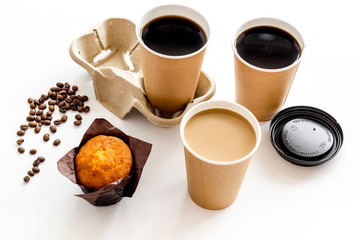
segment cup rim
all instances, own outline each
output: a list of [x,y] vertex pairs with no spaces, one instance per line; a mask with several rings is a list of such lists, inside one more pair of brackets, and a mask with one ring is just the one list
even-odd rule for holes
[[[206,49],[210,39],[210,27],[208,22],[204,16],[201,13],[194,9],[183,5],[173,4],[168,4],[164,5],[160,5],[149,10],[144,14],[142,16],[140,20],[136,26],[136,34],[138,41],[141,45],[143,47],[148,51],[155,55],[163,58],[172,59],[182,59],[189,58],[198,54]],[[155,51],[148,47],[143,41],[141,36],[142,32],[142,27],[146,25],[141,26],[141,22],[143,21],[144,17],[152,12],[156,12],[163,9],[167,9],[168,8],[174,9],[176,10],[177,8],[181,10],[188,11],[194,14],[204,22],[204,26],[194,19],[188,16],[184,16],[179,13],[177,14],[161,14],[156,17],[167,16],[182,16],[192,20],[198,24],[202,29],[205,33],[207,39],[205,44],[201,48],[194,52],[188,54],[175,56],[163,54]],[[152,20],[156,18],[154,17],[149,19]],[[147,24],[150,21],[146,21]]]
[[[264,17],[255,18],[248,21],[242,24],[236,31],[231,40],[231,43],[234,54],[238,60],[239,60],[245,65],[258,71],[267,72],[282,72],[292,68],[298,64],[302,58],[304,53],[305,46],[304,41],[299,31],[295,27],[288,23],[282,20],[276,18]],[[255,25],[251,27],[268,26],[279,28],[285,31],[293,37],[297,41],[300,46],[301,50],[300,55],[293,63],[285,67],[273,69],[269,69],[256,66],[253,65],[244,60],[237,52],[236,47],[236,40],[240,35],[242,33],[247,30],[251,28],[249,27],[244,28],[244,26],[253,24],[254,23]],[[264,22],[261,24],[256,24],[257,22]],[[287,30],[289,30],[294,31],[292,33]],[[240,31],[243,27],[244,29]]]
[[[255,116],[245,107],[237,103],[228,101],[216,100],[212,100],[210,101],[203,102],[196,105],[187,111],[182,120],[180,126],[180,134],[184,147],[194,156],[204,162],[214,165],[234,165],[238,163],[242,162],[250,158],[257,150],[260,144],[261,140],[261,128],[259,123]],[[193,151],[187,143],[185,139],[184,133],[184,129],[188,121],[196,114],[202,111],[210,109],[215,109],[220,108],[232,111],[242,116],[249,121],[255,132],[256,136],[256,143],[253,149],[246,155],[241,158],[231,161],[222,162],[218,161],[211,160],[201,156]],[[237,112],[242,110],[242,113]]]

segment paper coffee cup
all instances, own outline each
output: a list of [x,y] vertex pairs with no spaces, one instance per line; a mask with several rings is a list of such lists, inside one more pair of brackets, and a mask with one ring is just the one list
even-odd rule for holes
[[[140,43],[142,68],[144,79],[144,88],[149,101],[154,107],[161,111],[168,112],[176,112],[185,108],[187,104],[193,100],[200,73],[203,60],[210,34],[210,30],[209,25],[205,18],[198,12],[188,7],[177,5],[164,5],[155,8],[149,11],[142,17],[137,29],[137,36]],[[177,56],[172,56],[159,53],[149,48],[142,40],[142,30],[150,21],[163,16],[177,16],[184,17],[193,21],[199,25],[204,31],[207,38],[205,45],[195,52],[189,54]]]
[[[251,20],[242,25],[236,32],[232,41],[232,46],[234,53],[235,82],[236,96],[236,102],[244,106],[254,114],[259,121],[266,121],[271,120],[274,115],[279,111],[285,102],[303,54],[304,44],[303,38],[295,28],[286,22],[277,19],[269,18],[259,18],[257,19]],[[237,38],[244,32],[249,29],[261,26],[268,26],[277,28],[283,30],[291,35],[297,42],[301,48],[300,57],[290,65],[282,68],[274,69],[266,69],[255,66],[247,62],[238,54],[235,46]]]
[[[180,134],[184,147],[186,167],[187,177],[188,191],[191,198],[196,204],[206,209],[216,210],[225,208],[232,204],[236,198],[251,159],[260,144],[261,136],[261,130],[258,122],[254,115],[248,110],[239,104],[225,101],[207,101],[199,104],[190,109],[183,118],[180,127]],[[209,109],[222,109],[229,110],[238,114],[244,118],[249,122],[255,133],[256,139],[255,145],[249,153],[242,158],[231,161],[216,161],[208,159],[196,153],[189,145],[184,134],[184,130],[189,120],[195,115]]]

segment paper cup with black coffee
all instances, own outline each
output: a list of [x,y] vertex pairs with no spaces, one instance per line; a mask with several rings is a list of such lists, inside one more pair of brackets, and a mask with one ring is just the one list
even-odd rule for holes
[[279,111],[285,102],[303,54],[304,42],[300,33],[292,26],[284,21],[272,18],[257,18],[244,23],[236,32],[232,41],[232,46],[234,53],[235,81],[236,95],[236,102],[246,107],[256,116],[259,121],[269,121]]
[[225,208],[232,204],[236,198],[251,159],[260,144],[261,136],[261,130],[258,122],[255,116],[248,110],[244,107],[234,102],[220,101],[207,101],[199,104],[190,109],[183,117],[180,127],[180,134],[184,147],[187,177],[188,191],[191,198],[196,204],[206,209],[216,210]]
[[164,112],[175,112],[183,110],[189,102],[193,100],[207,44],[210,34],[210,29],[206,19],[198,12],[188,7],[177,5],[164,5],[155,8],[147,12],[141,19],[137,29],[137,35],[140,43],[142,68],[144,80],[144,86],[147,97],[150,103],[157,109]]

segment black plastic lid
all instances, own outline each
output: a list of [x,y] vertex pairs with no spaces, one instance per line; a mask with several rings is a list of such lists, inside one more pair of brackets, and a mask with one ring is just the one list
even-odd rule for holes
[[295,106],[283,110],[275,115],[270,124],[270,139],[277,152],[286,160],[294,164],[302,166],[314,166],[319,165],[333,158],[341,148],[343,141],[343,133],[341,127],[333,117],[322,110],[313,107],[305,106]]

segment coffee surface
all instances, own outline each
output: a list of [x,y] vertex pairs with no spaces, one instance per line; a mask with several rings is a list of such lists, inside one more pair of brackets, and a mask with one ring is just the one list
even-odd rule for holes
[[181,17],[173,16],[167,16],[163,17],[157,18],[150,22],[143,28],[142,33],[142,39],[146,46],[155,51],[162,54],[173,56],[179,56],[189,54],[195,52],[200,49],[204,46],[207,40],[206,36],[203,29],[196,23],[189,19]]
[[240,34],[236,41],[236,49],[239,56],[249,63],[255,66],[267,69],[276,69],[286,67],[292,64],[300,57],[301,49],[297,41],[288,33],[283,30],[272,27],[262,26],[252,28]]
[[220,109],[209,109],[196,114],[188,121],[184,129],[184,137],[190,148],[199,155],[207,159],[220,162],[234,161],[243,157],[250,153],[256,145],[256,134],[251,124],[242,116],[232,111],[218,108]]

